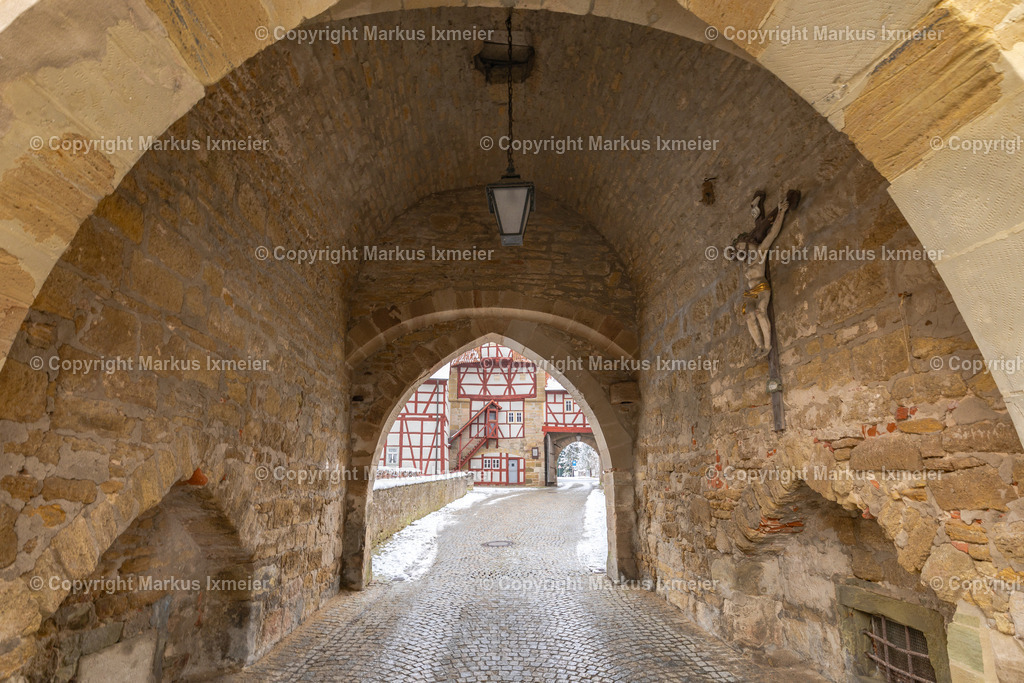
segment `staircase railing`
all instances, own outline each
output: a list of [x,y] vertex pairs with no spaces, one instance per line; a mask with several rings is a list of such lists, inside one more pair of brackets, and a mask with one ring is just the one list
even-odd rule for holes
[[470,459],[488,442],[499,438],[498,421],[498,412],[501,406],[495,401],[491,401],[474,414],[461,428],[452,434],[448,441],[449,450],[454,450],[458,464],[455,470],[461,470]]

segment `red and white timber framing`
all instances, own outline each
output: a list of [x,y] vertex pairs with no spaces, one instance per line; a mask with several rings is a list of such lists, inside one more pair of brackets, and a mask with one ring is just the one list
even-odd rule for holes
[[[472,471],[478,484],[521,484],[525,482],[525,457],[500,450],[500,440],[505,439],[522,439],[526,437],[526,412],[525,399],[537,398],[537,367],[534,362],[506,347],[491,342],[468,351],[453,361],[452,366],[456,388],[456,399],[469,399],[470,422],[455,434],[451,442],[459,468]],[[488,410],[487,406],[494,406],[497,410]]]
[[546,433],[592,433],[592,429],[587,420],[580,406],[565,389],[554,389],[548,388],[545,393],[545,418],[542,430]]
[[468,351],[451,363],[457,374],[457,399],[484,399],[509,400],[533,398],[537,395],[536,379],[537,367],[532,361],[509,349],[496,344],[490,343]]
[[468,470],[473,473],[475,483],[483,485],[519,485],[525,483],[525,458],[504,452],[486,452],[477,454],[470,459]]
[[425,475],[446,473],[448,469],[448,434],[449,410],[447,384],[449,380],[432,378],[424,381],[415,391],[397,418],[388,435],[379,465],[384,467],[415,468]]

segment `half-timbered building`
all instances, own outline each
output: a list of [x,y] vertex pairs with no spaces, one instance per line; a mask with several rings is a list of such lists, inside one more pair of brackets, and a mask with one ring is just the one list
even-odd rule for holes
[[448,432],[449,407],[447,387],[449,379],[433,377],[424,381],[415,391],[396,419],[388,435],[379,464],[387,469],[417,470],[424,475],[441,474],[448,471]]
[[486,485],[525,485],[540,486],[556,483],[556,458],[563,447],[574,440],[584,440],[593,445],[592,430],[582,407],[567,390],[530,359],[504,346],[489,343],[467,351],[452,361],[448,369],[440,371],[417,388],[395,420],[380,456],[379,465],[390,470],[416,471],[425,475],[456,471],[472,471],[476,483]]

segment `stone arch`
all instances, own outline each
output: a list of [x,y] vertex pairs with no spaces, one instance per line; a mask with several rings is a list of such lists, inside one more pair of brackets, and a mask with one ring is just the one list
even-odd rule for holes
[[555,451],[551,455],[556,463],[561,456],[562,451],[570,444],[578,441],[584,443],[598,452],[597,444],[592,434],[559,434],[551,438],[551,443]]
[[[366,359],[353,373],[352,455],[351,464],[354,472],[369,471],[368,477],[352,482],[346,493],[343,571],[343,581],[354,587],[363,586],[369,573],[370,559],[366,545],[366,518],[372,497],[373,478],[378,454],[397,415],[420,382],[457,355],[481,343],[493,341],[507,346],[544,365],[579,400],[595,430],[595,441],[602,460],[609,513],[609,574],[615,578],[635,575],[634,545],[635,523],[632,487],[633,428],[631,413],[610,404],[608,386],[623,379],[620,375],[602,373],[597,376],[584,368],[562,371],[549,365],[550,359],[571,357],[575,352],[570,344],[575,340],[559,330],[503,315],[499,318],[471,318],[425,328],[392,344]],[[379,381],[379,373],[388,374],[387,381]]]
[[[12,655],[23,661],[35,655],[40,644],[35,637],[41,625],[54,613],[69,594],[70,582],[85,579],[96,570],[102,555],[142,515],[157,505],[190,468],[189,461],[181,462],[166,452],[147,460],[140,465],[131,486],[106,497],[64,526],[52,537],[35,560],[31,571],[6,585],[5,593],[14,609],[5,620],[7,628],[4,637],[14,641]],[[52,496],[43,495],[46,500],[76,500],[85,504],[96,495],[85,480],[79,481],[56,478],[51,486],[50,480],[44,480],[42,487],[52,486]],[[53,522],[59,524],[66,515],[56,503],[41,507],[54,516]]]
[[[804,661],[820,661],[821,671],[834,681],[848,676],[847,662],[857,660],[856,669],[868,664],[860,658],[861,649],[848,639],[854,616],[834,600],[835,595],[849,589],[867,591],[882,598],[929,611],[940,619],[951,619],[956,607],[943,601],[911,565],[907,547],[897,547],[889,533],[876,519],[845,500],[843,505],[820,494],[821,486],[798,475],[744,483],[732,482],[741,493],[731,521],[719,523],[715,542],[720,551],[709,563],[707,574],[715,584],[698,608],[691,596],[678,591],[674,601],[669,587],[665,595],[685,609],[699,613],[701,621],[717,620],[724,637],[741,648],[764,652],[769,661],[780,664],[794,654]],[[913,552],[920,554],[938,530],[931,526],[913,533]],[[794,641],[783,635],[795,624],[808,624],[804,638]],[[944,648],[938,646],[933,653],[937,669],[948,666]],[[711,479],[707,483],[713,486],[721,482]],[[764,470],[751,472],[755,478]]]
[[94,676],[99,672],[108,672],[114,663],[132,662],[138,666],[131,676],[178,679],[219,673],[248,663],[254,653],[259,611],[254,588],[262,579],[257,575],[251,554],[244,549],[236,531],[207,488],[178,483],[154,506],[139,515],[102,555],[95,570],[80,578],[82,588],[73,589],[39,631],[40,651],[25,672],[49,680]]
[[531,297],[506,289],[472,289],[459,291],[448,290],[436,292],[429,297],[406,304],[389,307],[386,315],[360,321],[349,331],[347,363],[353,367],[401,336],[425,327],[461,319],[499,317],[511,312],[520,320],[554,328],[580,338],[604,355],[611,357],[637,358],[639,347],[635,331],[627,328],[620,320],[612,316],[561,301],[553,301]]
[[[952,139],[993,139],[1019,118],[1023,98],[1019,61],[1013,54],[1022,30],[1011,4],[965,0],[917,3],[896,9],[874,2],[847,9],[807,1],[788,4],[698,1],[677,4],[667,0],[626,7],[603,3],[522,1],[521,8],[599,15],[713,43],[716,47],[750,57],[782,80],[845,134],[892,184],[890,192],[926,247],[947,252],[939,268],[987,359],[1014,358],[1024,353],[1017,323],[1022,317],[1024,283],[1013,271],[1021,245],[1019,192],[994,179],[1021,179],[1020,156],[980,157],[952,149]],[[192,3],[186,12],[165,5],[145,6],[139,1],[72,3],[62,0],[41,0],[13,5],[2,18],[0,49],[12,58],[6,66],[5,91],[23,98],[24,108],[12,110],[4,137],[2,198],[6,220],[4,267],[7,273],[0,341],[6,355],[24,315],[60,253],[102,196],[110,192],[139,157],[138,150],[99,151],[79,156],[38,152],[36,140],[72,140],[160,134],[204,95],[202,91],[267,46],[270,40],[308,20],[311,24],[403,8],[398,0],[371,7],[352,2],[289,3],[269,10],[254,2],[228,11],[205,2]],[[792,36],[770,34],[745,41],[736,33],[768,26],[862,25],[876,32],[878,15],[907,30],[939,31],[948,49],[937,50],[929,37],[864,41],[792,40]],[[1024,430],[1024,380],[998,369],[994,373],[1019,431]],[[74,41],[52,41],[47,20],[69,12],[80,26]],[[76,101],[94,102],[98,110],[72,118]],[[823,62],[843,65],[838,77],[815,67]],[[436,0],[416,7],[448,6],[451,0]],[[146,75],[125,82],[125,71]],[[986,303],[993,299],[1004,301],[997,310]]]

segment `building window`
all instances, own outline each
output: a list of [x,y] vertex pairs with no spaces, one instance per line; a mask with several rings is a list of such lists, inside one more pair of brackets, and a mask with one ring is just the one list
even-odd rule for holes
[[510,411],[506,413],[506,424],[521,424],[523,421],[523,413],[520,411]]
[[573,400],[567,399],[564,403],[564,408],[565,412],[574,412],[575,408]]
[[925,682],[937,682],[936,675],[929,658],[927,642],[924,634],[918,630],[874,613],[871,617],[871,628],[863,633],[871,639],[871,649],[865,654],[876,663],[885,680],[896,683]]
[[397,466],[399,463],[399,447],[395,446],[387,446],[386,451],[386,457],[385,464],[388,466]]

